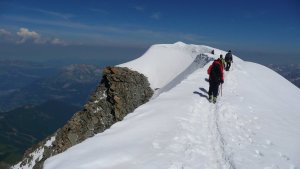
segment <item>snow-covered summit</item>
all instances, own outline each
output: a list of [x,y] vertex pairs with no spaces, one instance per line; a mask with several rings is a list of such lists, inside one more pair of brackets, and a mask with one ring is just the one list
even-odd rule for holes
[[122,64],[117,66],[123,67],[127,67],[137,71],[147,76],[152,88],[151,89],[162,88],[183,71],[194,61],[197,55],[205,53],[210,53],[212,49],[208,46],[196,45],[189,45],[182,42],[178,42],[173,44],[159,44],[151,46],[142,56],[132,61]]
[[[208,82],[204,79],[208,78],[207,71],[210,63],[200,67],[167,91],[154,98],[138,108],[132,113],[126,116],[124,120],[115,124],[109,129],[69,149],[65,152],[48,159],[45,163],[44,169],[63,169],[67,168],[78,169],[154,169],[259,169],[295,169],[300,167],[300,148],[299,144],[300,138],[299,124],[300,118],[299,110],[300,90],[295,86],[273,71],[259,64],[243,61],[234,55],[232,69],[225,73],[225,81],[217,103],[213,105],[207,101]],[[204,54],[209,57],[217,58],[221,54],[226,55],[225,51],[215,49],[215,55],[208,54],[213,48],[197,45],[189,45],[179,42],[174,44],[153,45],[144,55],[137,59],[119,66],[131,68],[140,72],[147,76],[153,89],[164,87],[183,73],[195,60],[199,55]]]

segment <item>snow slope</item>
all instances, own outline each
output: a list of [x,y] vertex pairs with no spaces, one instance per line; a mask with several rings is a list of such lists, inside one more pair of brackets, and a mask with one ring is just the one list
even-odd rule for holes
[[[212,104],[207,101],[208,82],[204,79],[208,77],[206,72],[210,63],[193,71],[179,83],[171,88],[162,92],[147,103],[139,107],[132,113],[126,116],[124,120],[115,124],[109,129],[69,149],[65,152],[48,159],[45,163],[45,169],[157,169],[279,169],[295,169],[300,167],[300,110],[300,90],[275,72],[263,66],[254,63],[246,62],[235,56],[231,71],[225,73],[225,81],[222,92],[216,104]],[[158,45],[153,47],[140,58],[119,66],[128,66],[147,75],[153,88],[163,88],[189,67],[197,55],[211,48],[205,46],[189,45],[179,43],[170,45]],[[225,51],[215,49],[216,56],[207,54],[207,56],[216,57]],[[186,60],[179,54],[185,54]]]
[[152,89],[161,88],[169,83],[177,76],[192,64],[196,57],[198,55],[202,53],[208,53],[213,49],[207,46],[193,45],[187,45],[181,42],[179,42],[172,44],[160,44],[151,46],[145,54],[138,58],[129,62],[117,66],[123,67],[127,67],[139,72],[145,75],[148,79],[151,85]]

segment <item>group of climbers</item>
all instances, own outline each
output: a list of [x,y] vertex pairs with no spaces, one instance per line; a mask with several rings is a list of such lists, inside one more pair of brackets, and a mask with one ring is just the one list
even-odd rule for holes
[[[212,66],[211,64],[207,71],[207,72],[209,75],[209,90],[208,92],[209,98],[208,98],[210,102],[216,103],[218,94],[219,94],[219,85],[224,83],[224,67],[226,71],[229,71],[232,61],[233,63],[231,50],[230,49],[226,55],[224,60],[222,53],[220,56],[221,57],[213,61]],[[214,49],[213,52],[211,53],[214,53]]]

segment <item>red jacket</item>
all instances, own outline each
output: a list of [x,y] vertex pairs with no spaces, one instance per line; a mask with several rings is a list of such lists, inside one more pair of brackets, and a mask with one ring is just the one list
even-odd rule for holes
[[[207,72],[209,75],[209,80],[216,81],[220,81],[220,80],[224,81],[224,70],[222,62],[220,59],[216,59],[218,60],[214,60],[214,62],[210,66],[207,71]],[[219,69],[217,70],[213,70],[213,74],[212,71],[212,69]]]

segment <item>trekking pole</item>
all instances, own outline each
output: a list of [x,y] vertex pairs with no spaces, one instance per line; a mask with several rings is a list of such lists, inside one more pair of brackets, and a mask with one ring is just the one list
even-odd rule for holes
[[222,83],[221,85],[221,97],[222,95]]

